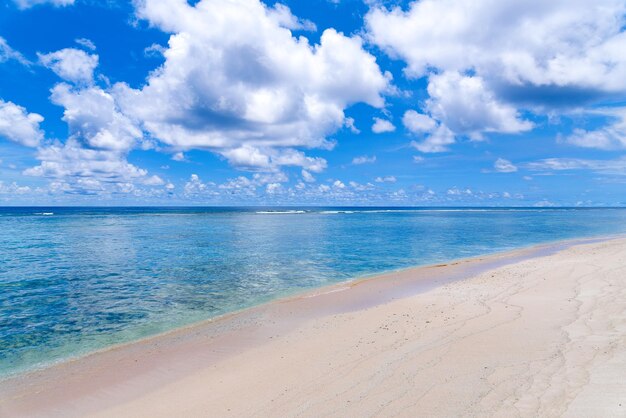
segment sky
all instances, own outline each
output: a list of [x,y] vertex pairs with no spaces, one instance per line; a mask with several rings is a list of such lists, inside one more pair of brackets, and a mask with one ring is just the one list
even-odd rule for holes
[[0,205],[276,205],[475,206],[625,206],[626,197],[626,0],[430,0],[408,1],[345,0],[199,0],[0,0]]

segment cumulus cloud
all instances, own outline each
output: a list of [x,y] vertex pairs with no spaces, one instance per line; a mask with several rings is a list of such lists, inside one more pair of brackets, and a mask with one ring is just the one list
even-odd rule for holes
[[292,14],[291,10],[285,4],[276,3],[273,7],[268,10],[268,16],[276,23],[280,26],[287,29],[293,30],[316,31],[317,27],[312,21],[304,19],[300,19]]
[[[189,149],[206,149],[223,157],[236,168],[259,172],[250,178],[242,176],[214,188],[227,193],[261,188],[278,193],[287,190],[276,186],[286,180],[282,167],[301,167],[304,183],[316,181],[313,175],[327,169],[325,158],[308,155],[301,149],[332,149],[335,143],[328,137],[344,126],[358,134],[353,119],[344,114],[345,109],[355,103],[365,103],[376,108],[384,107],[383,95],[390,87],[391,76],[381,71],[373,55],[366,51],[359,35],[347,36],[332,29],[325,30],[314,45],[303,37],[294,37],[291,31],[317,30],[311,22],[295,17],[286,5],[276,4],[270,7],[257,0],[203,0],[192,5],[182,0],[167,1],[146,0],[135,2],[137,17],[171,35],[167,47],[161,50],[166,62],[149,75],[144,86],[135,89],[124,83],[103,87],[93,77],[99,61],[92,42],[81,37],[75,41],[86,50],[70,48],[39,55],[39,62],[65,80],[51,89],[51,101],[63,108],[63,120],[68,124],[69,134],[67,140],[40,144],[44,134],[38,131],[39,116],[18,108],[7,108],[31,123],[30,137],[15,125],[5,129],[10,139],[38,147],[36,157],[41,163],[23,172],[28,175],[49,178],[56,193],[137,193],[140,187],[159,187],[171,191],[171,184],[127,161],[129,153],[136,148],[153,148],[174,152],[172,159],[180,160]],[[199,178],[189,180],[188,191],[201,189]],[[6,46],[2,56],[16,57]],[[24,7],[42,2],[23,2]]]
[[404,113],[402,121],[404,126],[413,133],[429,133],[434,131],[437,126],[437,122],[427,115],[419,113],[414,110],[409,110]]
[[44,119],[41,115],[34,113],[29,113],[26,109],[11,102],[7,102],[0,99],[0,136],[25,146],[32,147],[36,147],[45,136],[39,125]]
[[626,149],[626,108],[622,107],[618,108],[594,110],[593,114],[603,114],[609,117],[609,122],[605,125],[596,129],[589,130],[580,128],[575,128],[570,136],[566,136],[566,142],[578,146],[588,148],[594,148],[606,150],[615,150]]
[[143,136],[141,129],[129,118],[120,111],[113,95],[98,87],[74,88],[64,82],[53,87],[51,98],[52,102],[65,108],[63,118],[68,124],[71,137],[76,139],[89,146],[95,148],[123,151],[127,151],[133,148]]
[[229,179],[223,183],[219,184],[212,182],[203,182],[197,174],[192,174],[189,179],[184,185],[183,190],[185,196],[195,198],[214,198],[219,197],[256,198],[262,193],[273,195],[274,194],[282,193],[284,189],[282,183],[288,182],[289,178],[282,172],[274,173],[256,173],[250,177],[242,176]]
[[333,186],[334,188],[343,189],[346,187],[344,183],[343,182],[339,180],[335,180],[333,183]]
[[266,193],[270,194],[274,194],[280,192],[282,189],[282,185],[279,183],[270,183],[266,185]]
[[191,174],[190,178],[185,184],[183,190],[185,195],[188,196],[203,194],[210,192],[210,194],[216,194],[216,192],[212,190],[215,185],[213,182],[204,183],[197,174]]
[[27,9],[37,5],[49,4],[58,7],[62,6],[66,6],[74,4],[75,0],[13,0],[17,7],[21,9]]
[[[567,110],[612,98],[626,91],[626,37],[622,30],[626,22],[626,4],[619,0],[592,2],[584,0],[558,0],[547,2],[541,0],[496,2],[489,0],[423,0],[411,2],[405,10],[400,7],[387,8],[375,2],[365,19],[369,39],[393,57],[406,62],[405,73],[409,78],[427,77],[429,98],[425,102],[425,111],[454,134],[480,140],[488,132],[515,133],[528,131],[535,126],[521,115],[520,110],[541,113],[556,109]],[[576,132],[570,142],[577,145],[595,144],[602,147],[616,142],[610,131]]]
[[186,161],[186,157],[184,153],[182,152],[177,152],[172,155],[171,159],[179,162]]
[[[361,183],[351,180],[335,179],[329,180],[321,184],[297,181],[293,186],[289,185],[287,175],[280,173],[256,173],[251,176],[240,176],[231,178],[220,184],[209,181],[205,181],[197,174],[192,174],[183,187],[183,196],[199,202],[256,202],[260,200],[274,204],[290,204],[307,202],[309,204],[324,205],[354,203],[373,204],[388,204],[388,202],[402,202],[406,204],[420,202],[431,204],[437,202],[448,202],[452,197],[444,195],[438,195],[432,190],[424,186],[415,186],[408,189],[397,189],[392,186],[381,187],[371,183]],[[471,196],[480,199],[494,198],[502,196],[496,193],[485,194],[480,191]]]
[[372,163],[376,162],[376,156],[371,156],[363,155],[365,156],[360,156],[353,158],[352,163],[352,164],[357,165]]
[[268,147],[260,148],[245,144],[239,147],[216,151],[226,158],[234,167],[245,170],[254,171],[277,171],[283,166],[298,166],[313,172],[321,172],[327,167],[327,163],[325,159],[318,157],[312,157],[306,156],[303,152],[289,148],[272,148]]
[[420,141],[411,141],[411,146],[424,153],[435,153],[448,151],[448,147],[455,142],[455,137],[453,132],[444,124],[438,122],[429,116],[412,110],[407,110],[403,116],[403,125],[413,134],[422,138]]
[[626,82],[622,77],[626,64],[626,57],[622,52],[626,39],[621,33],[626,5],[620,0],[608,0],[601,2],[589,2],[585,0],[525,1],[494,2],[490,0],[424,0],[412,2],[408,9],[375,7],[365,17],[371,40],[407,62],[406,74],[415,77],[427,75],[432,67],[450,71],[464,72],[469,70],[513,86],[580,86],[607,91],[625,88]]
[[85,148],[75,140],[70,139],[64,144],[53,144],[38,149],[36,156],[41,162],[38,166],[26,169],[24,175],[42,177],[54,180],[53,187],[68,192],[80,193],[87,192],[115,192],[126,193],[131,191],[135,188],[135,184],[150,186],[159,186],[164,184],[163,180],[157,176],[150,176],[147,171],[127,162],[123,154],[109,150],[97,150]]
[[470,196],[474,194],[472,190],[468,188],[464,189],[459,189],[458,187],[449,188],[446,192],[447,195],[452,196],[461,196],[463,195]]
[[396,129],[394,125],[388,120],[375,117],[373,118],[374,122],[374,123],[371,128],[372,132],[379,134],[381,133],[392,132]]
[[521,120],[516,109],[512,106],[498,100],[485,84],[483,79],[478,76],[463,76],[456,72],[446,72],[430,77],[427,89],[430,97],[427,102],[427,107],[432,116],[457,134],[467,135],[473,139],[482,139],[482,132],[516,133],[527,131],[533,128],[533,124],[529,121]]
[[59,76],[65,80],[76,83],[93,83],[93,73],[98,64],[99,57],[95,54],[89,54],[82,50],[71,48],[64,49],[46,54],[38,54],[39,60],[41,64],[49,68]]
[[465,135],[474,140],[483,140],[483,133],[493,132],[516,133],[529,130],[534,127],[531,122],[520,119],[517,111],[514,107],[498,101],[492,93],[488,91],[480,77],[463,76],[454,72],[445,72],[440,74],[430,76],[427,90],[430,96],[425,107],[429,114],[418,113],[414,110],[407,110],[403,117],[403,124],[411,132],[424,137],[424,141],[411,143],[419,150],[423,152],[440,152],[448,150],[448,146],[454,143],[456,135]]
[[303,180],[308,183],[311,183],[316,181],[315,177],[309,172],[306,170],[302,170],[302,172],[301,172]]
[[21,195],[30,193],[33,191],[31,187],[27,186],[21,186],[14,182],[8,184],[0,180],[0,195],[4,194],[12,196],[17,195]]
[[[29,146],[38,146],[35,158],[39,160],[39,165],[24,170],[24,175],[42,177],[50,180],[49,189],[50,193],[95,194],[133,193],[139,195],[158,188],[161,192],[167,190],[166,181],[127,161],[127,155],[133,149],[141,145],[145,147],[142,130],[130,119],[120,111],[113,93],[93,85],[81,83],[77,85],[58,83],[51,91],[51,101],[64,108],[63,119],[68,125],[69,136],[64,142],[56,141],[48,141],[42,144],[43,133],[36,129],[42,118],[38,115],[28,115],[31,125],[28,135],[21,135],[30,138]],[[73,76],[69,79],[78,80],[82,78]],[[25,110],[21,109],[22,116],[26,115]],[[14,109],[12,120],[16,120]],[[13,121],[13,130],[17,126]]]
[[411,146],[420,151],[426,153],[432,153],[448,151],[450,145],[455,142],[455,137],[453,132],[444,125],[440,125],[432,131],[423,141],[411,141]]
[[494,163],[494,167],[495,171],[502,173],[508,173],[515,172],[519,169],[518,168],[508,160],[502,158],[498,158]]
[[124,113],[141,122],[143,129],[163,143],[180,149],[203,148],[219,153],[235,165],[250,168],[269,169],[287,160],[305,164],[308,171],[321,166],[290,151],[286,153],[275,152],[277,148],[328,148],[333,146],[326,137],[346,124],[344,109],[354,103],[361,102],[380,108],[385,104],[382,95],[389,85],[389,76],[382,73],[374,57],[363,49],[362,40],[357,36],[348,37],[332,29],[323,31],[318,45],[311,45],[305,37],[294,38],[291,32],[297,20],[284,5],[269,7],[257,0],[243,0],[235,2],[224,0],[201,1],[193,6],[182,0],[168,2],[147,0],[137,2],[137,16],[171,35],[164,54],[165,63],[150,75],[145,86],[141,90],[118,84],[116,94]]
[[353,181],[349,182],[350,187],[359,192],[375,190],[375,186],[371,183],[361,184],[357,182]]

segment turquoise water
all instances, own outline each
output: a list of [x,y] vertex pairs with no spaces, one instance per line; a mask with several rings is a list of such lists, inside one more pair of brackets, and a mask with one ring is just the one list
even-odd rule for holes
[[119,343],[129,341],[300,291],[382,271],[499,251],[568,238],[621,233],[626,232],[626,209],[444,209],[308,208],[304,209],[148,208],[0,208],[0,375],[7,375]]

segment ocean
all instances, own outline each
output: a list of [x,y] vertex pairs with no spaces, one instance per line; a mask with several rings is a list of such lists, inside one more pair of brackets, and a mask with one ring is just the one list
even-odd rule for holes
[[558,240],[625,233],[626,229],[626,209],[524,208],[174,208],[7,208],[0,209],[0,376],[9,376],[120,343],[134,340],[309,289],[391,270],[508,250]]

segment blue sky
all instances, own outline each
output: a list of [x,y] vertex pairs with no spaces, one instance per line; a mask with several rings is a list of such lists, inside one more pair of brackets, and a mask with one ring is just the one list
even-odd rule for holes
[[626,65],[625,2],[572,0],[538,1],[444,0],[398,1],[322,0],[277,2],[252,0],[142,0],[133,2],[84,0],[3,0],[0,7],[0,205],[258,205],[262,204],[462,206],[623,206],[626,202]]

